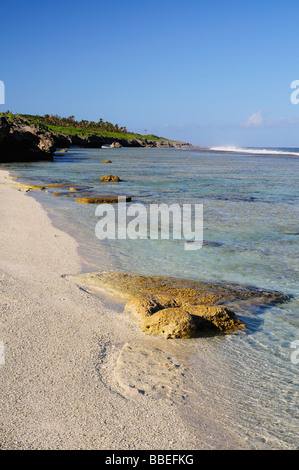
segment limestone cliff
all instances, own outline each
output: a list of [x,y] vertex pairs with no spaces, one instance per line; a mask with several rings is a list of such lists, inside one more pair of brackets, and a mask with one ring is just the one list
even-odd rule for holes
[[0,163],[9,162],[47,160],[51,159],[55,150],[55,146],[54,139],[51,133],[45,130],[41,127],[37,125],[31,126],[24,121],[10,120],[4,116],[0,116]]

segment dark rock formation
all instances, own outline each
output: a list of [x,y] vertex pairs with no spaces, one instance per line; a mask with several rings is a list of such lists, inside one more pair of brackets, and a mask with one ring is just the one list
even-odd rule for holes
[[10,121],[6,117],[0,116],[0,163],[9,162],[47,160],[51,159],[55,150],[55,144],[51,133],[45,130],[41,127],[37,125],[31,126],[24,121],[20,122],[14,120]]
[[52,133],[52,137],[54,141],[54,144],[56,148],[66,149],[70,147],[72,145],[72,141],[70,137],[65,135],[60,134]]
[[19,117],[10,117],[0,116],[0,163],[9,162],[46,160],[51,159],[56,149],[67,149],[72,146],[87,148],[100,148],[105,145],[111,146],[112,148],[131,147],[177,148],[191,146],[187,143],[172,141],[137,139],[128,140],[124,138],[107,137],[96,134],[83,135],[77,134],[71,134],[65,135],[52,132],[46,127],[41,125],[29,125],[27,121]]
[[66,148],[73,146],[87,148],[100,148],[106,144],[112,148],[131,147],[145,147],[168,148],[172,148],[191,147],[191,144],[183,142],[169,141],[156,141],[144,139],[135,139],[129,140],[122,138],[116,139],[113,137],[107,137],[94,134],[88,135],[68,134],[70,135],[52,134],[56,148]]

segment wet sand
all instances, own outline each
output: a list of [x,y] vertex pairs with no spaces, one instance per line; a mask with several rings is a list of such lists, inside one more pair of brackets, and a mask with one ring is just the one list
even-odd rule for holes
[[[67,276],[81,273],[81,262],[76,241],[67,234],[55,228],[40,204],[23,189],[16,189],[5,183],[9,182],[8,172],[0,171],[0,244],[1,248],[0,267],[0,340],[5,344],[5,364],[0,364],[0,403],[1,411],[0,444],[2,449],[91,449],[116,450],[235,449],[246,448],[246,444],[234,434],[205,418],[191,425],[184,407],[185,381],[186,372],[182,357],[176,357],[177,341],[146,337],[131,320],[130,316],[123,313],[124,303],[106,295],[98,295],[75,284]],[[140,379],[148,393],[139,393],[136,385]]]

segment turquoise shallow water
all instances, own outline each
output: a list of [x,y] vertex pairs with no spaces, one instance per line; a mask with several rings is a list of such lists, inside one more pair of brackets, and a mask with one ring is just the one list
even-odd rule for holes
[[[40,184],[68,181],[74,186],[81,185],[98,194],[130,195],[134,203],[143,203],[147,208],[150,203],[179,203],[204,204],[204,245],[199,251],[186,251],[182,240],[111,240],[99,241],[95,236],[95,206],[79,205],[71,198],[59,197],[55,198],[44,192],[35,193],[34,197],[41,201],[59,226],[73,234],[79,242],[84,271],[106,270],[108,266],[117,271],[164,275],[206,281],[225,281],[278,290],[291,295],[291,302],[267,308],[245,307],[240,304],[238,314],[247,324],[247,334],[236,334],[232,336],[191,340],[193,351],[190,362],[194,376],[200,384],[198,407],[194,407],[193,419],[207,407],[214,409],[218,420],[244,438],[252,448],[298,448],[298,376],[299,364],[292,363],[292,343],[299,339],[298,325],[299,305],[298,270],[299,213],[299,155],[266,154],[167,149],[74,149],[65,154],[57,154],[53,162],[45,162],[4,166],[14,174],[24,177],[24,181]],[[105,174],[115,174],[125,181],[115,184],[104,184],[95,181]],[[204,363],[198,359],[205,347],[212,359]],[[214,363],[212,357],[221,357],[220,363]],[[112,164],[100,163],[105,159],[110,159]]]

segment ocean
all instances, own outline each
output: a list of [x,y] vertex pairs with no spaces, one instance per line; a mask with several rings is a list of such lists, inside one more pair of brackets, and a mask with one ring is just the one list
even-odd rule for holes
[[[181,352],[188,350],[188,364],[191,370],[192,410],[188,417],[196,432],[196,422],[204,416],[223,425],[242,439],[253,449],[298,449],[299,293],[298,279],[299,265],[298,247],[299,235],[299,149],[249,149],[216,147],[212,149],[164,149],[144,148],[90,149],[70,148],[67,153],[56,153],[53,162],[43,162],[1,165],[22,181],[38,185],[65,182],[82,189],[82,193],[131,196],[133,203],[139,203],[147,207],[151,204],[203,204],[203,247],[198,250],[184,250],[184,240],[168,239],[116,240],[99,240],[94,233],[99,218],[95,214],[95,206],[77,204],[72,197],[53,197],[54,192],[64,192],[63,187],[28,193],[39,200],[57,226],[73,235],[78,242],[82,263],[82,272],[109,271],[128,272],[147,275],[162,275],[209,282],[227,282],[280,291],[291,296],[288,302],[265,308],[240,304],[236,313],[246,325],[246,334],[240,332],[230,335],[176,341]],[[122,181],[118,183],[103,183],[96,181],[105,174],[118,175]],[[110,164],[100,163],[107,159],[112,160]]]

